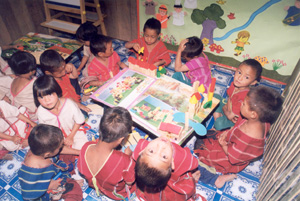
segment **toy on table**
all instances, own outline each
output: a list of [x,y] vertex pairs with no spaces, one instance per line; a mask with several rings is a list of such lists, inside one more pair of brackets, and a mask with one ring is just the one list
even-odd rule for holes
[[212,106],[212,100],[214,93],[216,81],[216,78],[212,78],[212,82],[211,82],[208,94],[208,101],[204,104],[203,108],[205,109],[213,107]]
[[204,96],[202,94],[204,93],[205,89],[203,84],[202,83],[199,88],[199,82],[200,81],[195,81],[193,84],[194,93],[192,95],[189,101],[189,107],[188,114],[190,119],[192,119],[199,110],[204,99]]
[[157,72],[157,76],[158,78],[162,76],[160,75],[166,74],[166,69],[164,67],[160,66],[159,65]]
[[147,63],[147,62],[133,58],[134,57],[129,57],[128,59],[129,69],[131,69],[146,75],[152,77],[156,77],[157,69],[157,67],[155,65]]

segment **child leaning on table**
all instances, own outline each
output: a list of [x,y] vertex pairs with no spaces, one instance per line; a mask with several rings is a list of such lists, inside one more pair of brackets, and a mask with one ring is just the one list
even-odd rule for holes
[[232,128],[224,131],[220,131],[216,133],[217,138],[209,139],[197,140],[195,144],[195,153],[197,153],[200,161],[214,168],[218,171],[224,173],[237,173],[243,170],[250,162],[258,159],[264,152],[264,147],[267,134],[271,123],[275,122],[282,108],[282,99],[279,93],[273,89],[267,87],[259,86],[250,89],[241,106],[241,114],[243,119]]
[[90,22],[86,22],[82,24],[81,24],[77,30],[76,32],[76,36],[77,40],[83,43],[83,55],[84,55],[78,68],[77,69],[78,73],[80,73],[83,68],[82,74],[84,77],[88,77],[87,68],[94,57],[90,50],[90,42],[93,36],[96,35],[97,35],[97,27],[95,26]]
[[129,49],[133,49],[135,52],[138,59],[139,55],[139,51],[143,49],[142,57],[143,61],[144,61],[150,64],[154,64],[156,66],[167,66],[171,61],[171,59],[167,49],[163,42],[159,40],[159,38],[161,31],[161,22],[154,18],[149,18],[144,25],[143,32],[143,37],[134,40],[125,44],[125,47]]
[[42,70],[44,74],[53,76],[62,89],[62,95],[64,98],[68,98],[72,100],[77,104],[80,109],[86,112],[90,112],[91,110],[87,107],[81,104],[80,101],[80,89],[78,81],[78,74],[76,69],[74,65],[70,63],[66,64],[65,60],[63,58],[57,51],[53,50],[46,50],[41,54],[40,61],[41,70]]
[[[22,196],[24,200],[59,200],[60,198],[64,198],[64,200],[82,200],[83,197],[81,188],[78,183],[71,179],[69,171],[70,171],[69,167],[63,162],[58,159],[59,154],[71,154],[78,155],[80,151],[71,149],[65,146],[64,145],[63,135],[60,129],[54,126],[42,124],[40,124],[33,128],[29,136],[28,141],[30,149],[27,154],[23,163],[18,173],[21,189]],[[56,179],[53,178],[61,172],[63,174]]]
[[215,120],[214,125],[215,130],[221,130],[232,127],[236,122],[241,120],[240,109],[241,105],[249,90],[250,86],[254,86],[260,79],[262,70],[262,67],[260,63],[254,59],[248,59],[243,61],[236,70],[233,81],[230,86],[227,90],[228,100],[223,99],[220,95],[216,94],[215,95],[216,98],[220,99],[220,103],[213,115]]
[[123,200],[130,195],[130,193],[134,190],[132,184],[135,180],[134,173],[134,162],[130,156],[132,152],[128,147],[124,153],[114,149],[121,144],[122,140],[128,136],[128,134],[132,132],[132,119],[130,113],[125,108],[119,107],[114,107],[106,110],[100,122],[99,138],[99,142],[89,142],[84,145],[80,153],[78,163],[78,168],[81,174],[87,179],[89,186],[95,189],[98,196],[100,192],[112,199],[117,200]]
[[34,99],[32,89],[33,84],[36,78],[35,76],[36,70],[36,61],[34,56],[27,52],[19,51],[14,53],[10,59],[8,63],[15,75],[16,76],[12,82],[10,89],[11,104],[17,107],[22,106],[27,108],[30,119],[37,120],[36,113],[37,108],[34,103]]
[[[175,63],[175,72],[172,77],[177,80],[189,85],[192,86],[195,81],[199,81],[199,83],[204,85],[206,92],[207,92],[212,79],[211,76],[211,72],[209,64],[209,60],[203,51],[203,44],[200,38],[193,36],[195,37],[190,37],[181,41],[177,53]],[[187,62],[183,65],[181,59],[184,58]]]
[[94,81],[90,81],[89,84],[93,86],[98,86],[102,85],[108,80],[114,77],[120,71],[120,67],[122,68],[127,67],[124,63],[120,61],[120,58],[118,54],[113,50],[112,43],[112,39],[106,36],[102,35],[95,35],[91,40],[90,45],[90,49],[93,55],[95,56],[91,62],[89,66],[87,66],[88,76],[93,76],[97,78],[98,79]]

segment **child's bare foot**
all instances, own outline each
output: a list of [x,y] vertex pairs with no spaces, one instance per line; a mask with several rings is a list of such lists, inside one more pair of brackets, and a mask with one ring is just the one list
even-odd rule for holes
[[80,185],[78,186],[82,187],[84,183],[84,180],[82,179],[78,180],[74,180]]
[[220,175],[215,182],[215,186],[218,188],[222,188],[227,181],[231,181],[235,179],[236,177],[237,179],[237,175],[235,174],[229,174],[227,175]]
[[201,174],[200,170],[198,170],[192,174],[192,176],[196,182],[197,183],[201,175]]

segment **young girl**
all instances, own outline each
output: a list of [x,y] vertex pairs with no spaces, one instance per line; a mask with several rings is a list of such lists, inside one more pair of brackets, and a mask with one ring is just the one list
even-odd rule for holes
[[199,140],[201,142],[196,142],[195,151],[199,156],[199,160],[208,165],[214,167],[218,171],[224,173],[237,173],[243,170],[249,163],[262,155],[264,150],[266,135],[270,127],[270,123],[273,123],[277,118],[282,108],[282,100],[280,94],[276,91],[270,88],[260,86],[251,88],[241,106],[241,114],[244,118],[232,128],[229,130],[222,131],[216,134],[217,138],[215,139],[204,139],[203,141]]
[[[203,52],[203,44],[199,38],[195,37],[191,37],[181,41],[177,53],[175,63],[175,69],[176,73],[174,73],[173,78],[191,86],[195,81],[199,81],[202,85],[203,84],[207,93],[211,80],[211,72],[209,64],[209,61],[207,57]],[[183,57],[186,61],[187,59],[187,64],[182,64],[181,58]]]
[[90,49],[92,53],[95,57],[87,68],[88,68],[88,75],[97,77],[97,79],[98,80],[89,82],[89,84],[95,86],[99,86],[103,84],[108,80],[116,75],[120,71],[120,67],[122,68],[127,67],[125,64],[120,61],[120,58],[116,52],[114,52],[112,45],[112,40],[109,38],[105,36],[101,35],[95,35],[91,40],[90,45]]
[[62,98],[62,91],[60,87],[56,81],[54,77],[46,75],[40,77],[34,82],[33,89],[34,97],[34,101],[38,108],[37,113],[39,123],[43,123],[59,127],[62,131],[64,135],[65,139],[64,145],[73,147],[72,148],[80,150],[83,145],[88,141],[84,130],[80,129],[80,127],[85,121],[84,116],[75,102],[70,99]]
[[[82,200],[82,191],[79,185],[74,180],[70,179],[69,166],[57,159],[60,152],[63,154],[71,154],[78,155],[79,151],[62,146],[64,143],[62,131],[57,127],[43,124],[38,124],[31,132],[28,139],[30,149],[27,154],[23,163],[18,173],[23,200],[59,200],[60,197],[66,200]],[[60,176],[56,179],[54,179],[55,176]],[[61,173],[61,176],[57,175]]]
[[0,149],[2,154],[0,154],[1,155],[3,155],[9,151],[14,151],[20,148],[24,147],[28,145],[27,140],[30,131],[32,127],[36,126],[36,123],[32,121],[28,118],[28,114],[26,112],[26,108],[24,107],[20,107],[19,109],[9,104],[6,101],[2,100],[0,102]]
[[20,51],[13,54],[9,61],[10,66],[16,76],[11,85],[10,91],[12,100],[12,105],[19,107],[19,106],[23,106],[27,108],[30,119],[35,120],[37,119],[36,114],[36,107],[34,101],[32,90],[33,83],[36,79],[35,75],[36,71],[36,61],[33,55],[27,52]]

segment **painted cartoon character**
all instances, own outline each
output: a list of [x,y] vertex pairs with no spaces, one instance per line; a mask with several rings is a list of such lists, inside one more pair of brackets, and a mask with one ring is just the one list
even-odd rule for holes
[[152,1],[154,0],[145,0],[147,1],[143,2],[143,6],[145,6],[145,14],[148,15],[155,15],[155,8],[158,4],[159,3]]
[[158,19],[161,23],[161,28],[163,29],[167,28],[167,22],[169,18],[169,16],[167,16],[167,10],[168,12],[166,5],[161,5],[159,8],[159,13],[156,14],[157,21]]
[[236,54],[233,55],[237,56],[240,55],[244,50],[244,45],[250,45],[250,43],[248,41],[250,37],[250,33],[249,32],[244,30],[239,32],[236,40],[231,42],[232,44],[236,43],[236,46],[234,50],[235,50]]
[[174,12],[171,12],[170,14],[173,18],[173,25],[178,26],[183,26],[184,24],[184,16],[188,15],[187,14],[187,12],[182,11],[182,3],[181,5],[180,1],[176,0],[174,6]]

